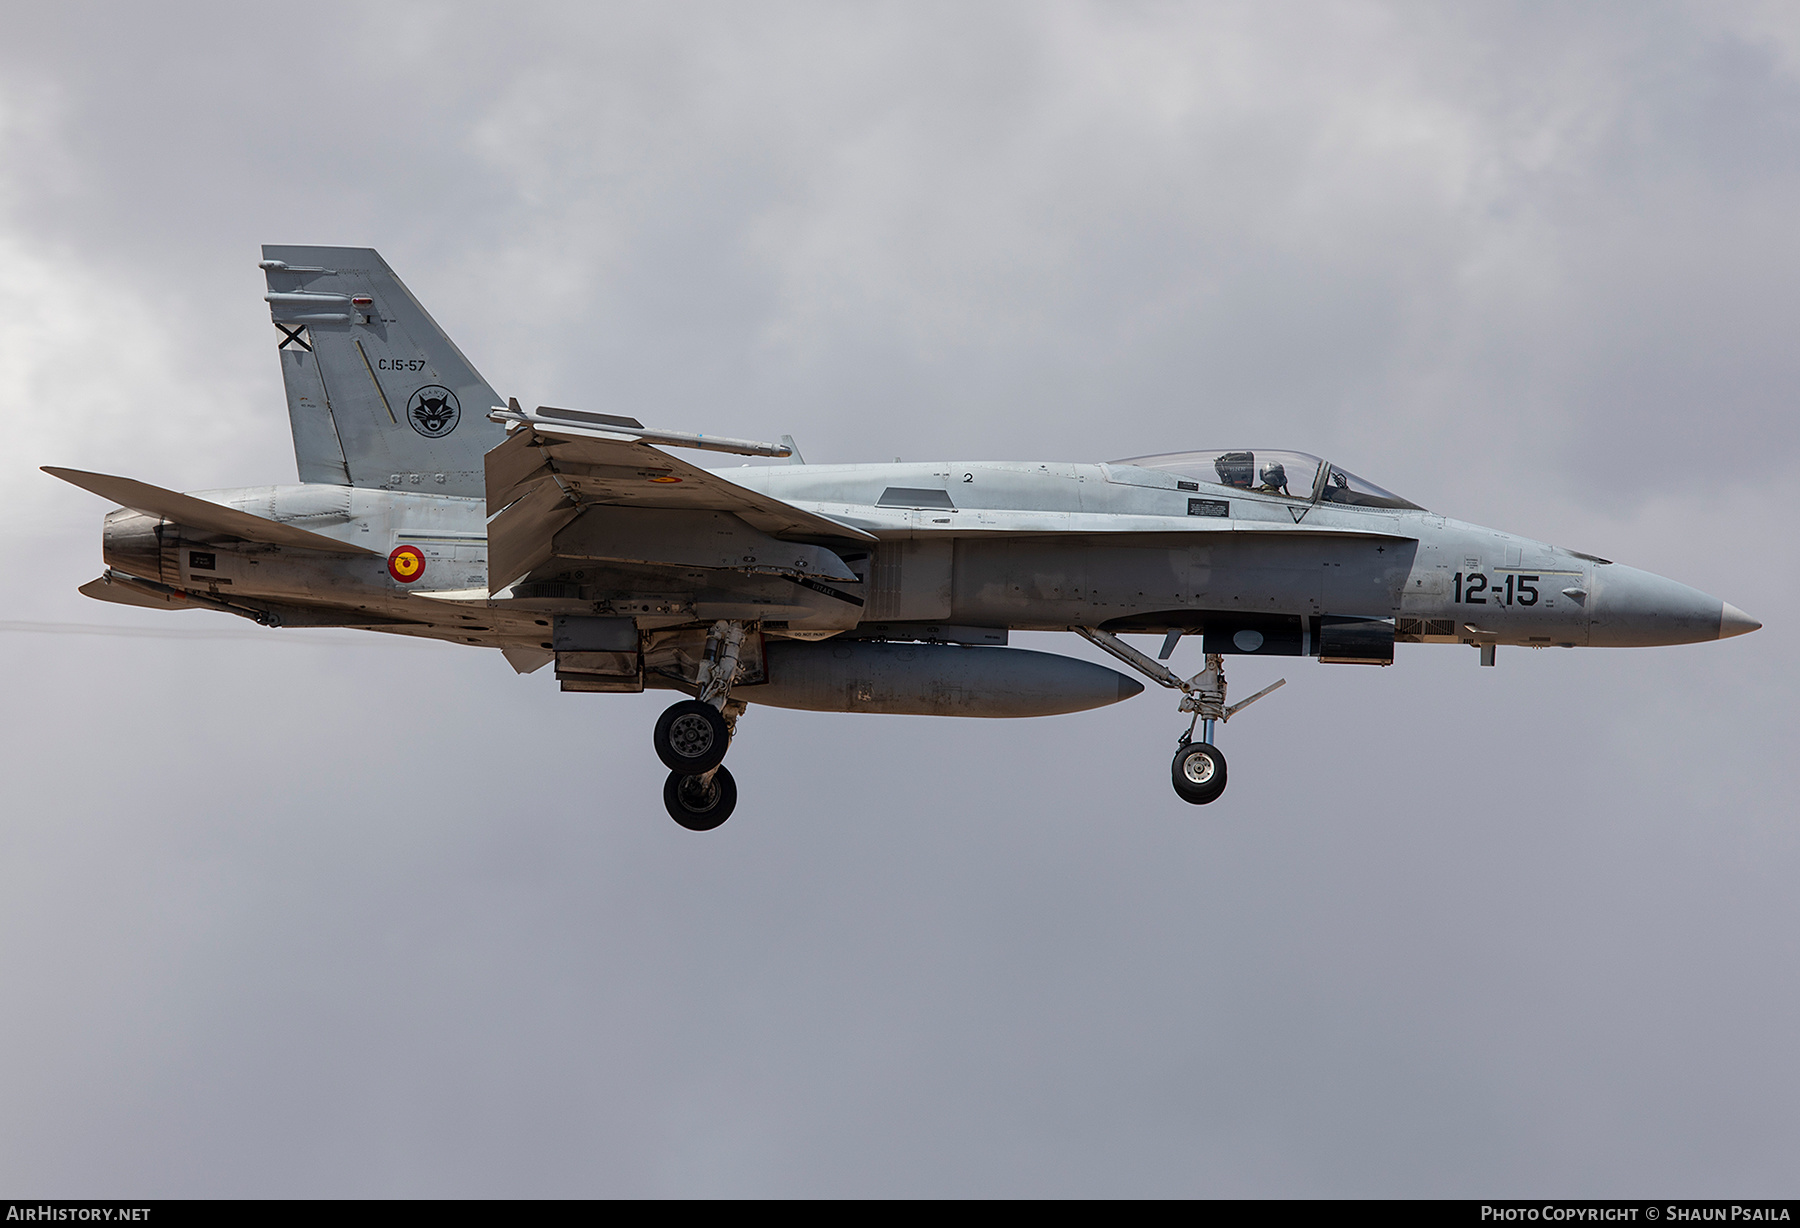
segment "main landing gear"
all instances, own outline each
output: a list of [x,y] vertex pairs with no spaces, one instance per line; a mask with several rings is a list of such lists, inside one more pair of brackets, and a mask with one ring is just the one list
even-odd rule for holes
[[[1214,744],[1215,726],[1285,684],[1284,678],[1230,707],[1225,706],[1226,682],[1221,654],[1207,653],[1205,670],[1185,681],[1165,666],[1104,631],[1095,628],[1071,627],[1077,633],[1158,684],[1184,693],[1178,710],[1194,713],[1187,730],[1182,733],[1171,768],[1173,788],[1181,800],[1198,805],[1211,803],[1223,793],[1227,780],[1226,758]],[[1194,741],[1195,727],[1201,726],[1202,740]],[[1165,657],[1177,636],[1172,633],[1164,653]]]
[[691,831],[709,831],[723,824],[730,816],[737,802],[737,789],[730,771],[721,765],[702,775],[686,775],[672,771],[665,782],[663,793],[666,810],[679,825]]
[[722,765],[738,718],[746,706],[730,699],[730,690],[737,677],[740,650],[747,631],[746,623],[720,620],[711,628],[698,672],[699,698],[675,703],[657,720],[652,741],[659,759],[672,770],[664,786],[664,805],[675,822],[691,831],[709,831],[723,824],[730,816],[737,802],[737,789],[731,773]]

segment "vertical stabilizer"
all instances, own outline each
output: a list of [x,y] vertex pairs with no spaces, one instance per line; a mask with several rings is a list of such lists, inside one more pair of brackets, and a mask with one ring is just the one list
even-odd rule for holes
[[482,456],[505,437],[502,428],[485,417],[498,400],[490,387],[373,249],[264,245],[261,266],[265,271],[272,317],[280,333],[281,362],[301,480],[480,497],[486,492]]

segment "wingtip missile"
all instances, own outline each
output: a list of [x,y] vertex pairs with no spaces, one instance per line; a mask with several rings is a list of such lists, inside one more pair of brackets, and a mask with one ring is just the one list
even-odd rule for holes
[[645,427],[637,419],[626,416],[540,405],[529,411],[523,409],[516,398],[510,398],[506,407],[494,407],[488,414],[490,420],[508,424],[510,429],[518,425],[527,425],[544,432],[591,435],[606,438],[743,455],[787,458],[795,453],[790,439],[778,444],[693,432],[672,431]]
[[1763,624],[1730,603],[1723,603],[1720,624],[1719,638],[1724,639],[1748,633],[1761,628]]

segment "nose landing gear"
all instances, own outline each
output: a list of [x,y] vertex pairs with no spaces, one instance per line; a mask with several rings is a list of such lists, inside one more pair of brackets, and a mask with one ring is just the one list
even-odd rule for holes
[[[1186,680],[1108,632],[1095,628],[1073,627],[1069,628],[1160,685],[1183,692],[1178,710],[1194,714],[1182,736],[1171,769],[1173,787],[1180,798],[1190,804],[1205,805],[1217,799],[1224,791],[1227,778],[1226,760],[1213,742],[1216,722],[1227,722],[1231,716],[1286,684],[1284,678],[1230,707],[1225,706],[1226,688],[1222,654],[1207,653],[1205,670]],[[1201,727],[1202,739],[1194,742],[1195,727]]]
[[738,677],[739,653],[749,626],[742,622],[720,620],[711,628],[697,675],[699,698],[675,703],[660,716],[653,733],[653,746],[660,760],[672,770],[664,786],[665,809],[677,823],[690,831],[709,831],[725,823],[735,808],[738,793],[733,776],[722,764],[744,705],[730,700],[731,687]]

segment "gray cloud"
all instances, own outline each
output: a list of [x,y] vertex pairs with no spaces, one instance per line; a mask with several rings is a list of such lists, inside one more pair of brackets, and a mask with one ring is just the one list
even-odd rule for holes
[[1793,659],[1780,618],[1799,596],[1780,496],[1800,474],[1793,398],[1800,23],[1776,6],[1308,6],[314,6],[301,15],[228,6],[49,8],[9,15],[0,53],[0,477],[14,620],[205,627],[210,614],[155,617],[85,602],[101,507],[33,471],[45,462],[107,468],[186,488],[291,480],[292,462],[255,259],[261,241],[374,243],[501,391],[747,436],[795,432],[811,459],[961,456],[1097,459],[1231,441],[1313,448],[1439,510],[1616,556],[1718,592],[1771,624],[1729,644],[1627,653],[1506,653],[1490,672],[1463,650],[1413,649],[1387,672],[1291,665],[1292,685],[1226,731],[1233,790],[1203,813],[1173,801],[1164,774],[1178,722],[1163,699],[1021,725],[752,711],[732,760],[747,800],[728,827],[697,840],[660,815],[647,733],[657,698],[563,696],[486,655],[410,643],[342,653],[322,642],[58,637],[0,630],[7,816],[0,837],[0,1181],[42,1194],[1792,1194],[1797,1119]]

